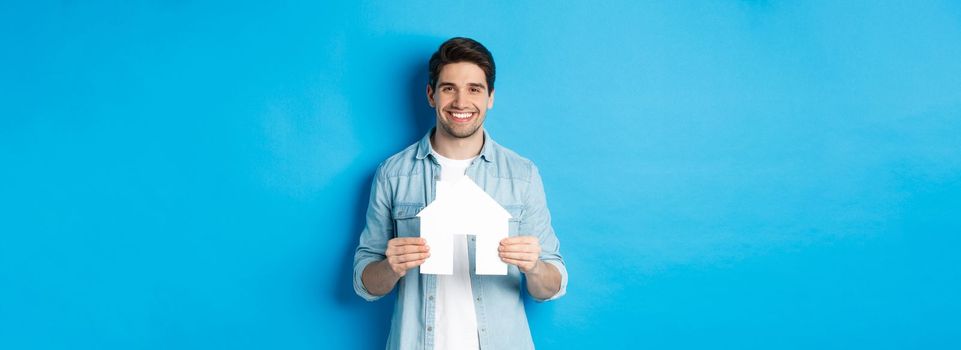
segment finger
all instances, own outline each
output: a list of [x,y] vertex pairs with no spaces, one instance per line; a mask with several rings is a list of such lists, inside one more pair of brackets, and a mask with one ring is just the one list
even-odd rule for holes
[[427,241],[423,238],[419,237],[402,237],[398,238],[391,239],[388,243],[390,245],[396,246],[413,245],[425,245]]
[[405,269],[409,269],[422,265],[426,260],[427,259],[423,259],[421,260],[417,260],[405,263],[403,266]]
[[527,253],[521,253],[501,252],[499,255],[500,257],[509,259],[525,261],[529,262],[537,260],[538,256],[533,254]]
[[527,270],[532,268],[536,264],[531,262],[519,260],[510,259],[502,258],[502,259],[505,263],[517,266],[523,270]]
[[513,245],[502,245],[497,248],[501,252],[516,252],[535,253],[539,254],[541,250],[539,245],[520,244]]
[[424,260],[431,255],[428,253],[417,253],[413,254],[409,254],[399,255],[395,258],[396,263],[405,263],[418,260]]
[[403,249],[407,247],[428,247],[428,244],[419,244],[413,243],[415,244],[405,243],[402,241],[394,242],[394,240],[390,240],[387,244],[387,249],[385,253],[390,252],[396,254],[401,254],[405,252]]
[[401,267],[410,262],[418,260],[426,260],[427,257],[429,257],[429,253],[425,253],[424,252],[425,256],[420,256],[420,254],[401,255],[393,256],[386,258],[391,266],[401,266]]
[[406,245],[392,248],[393,255],[399,255],[415,253],[421,253],[429,251],[429,247],[425,245]]
[[501,260],[507,263],[515,265],[523,265],[531,263],[529,261],[514,259],[509,258],[501,257]]
[[517,236],[513,237],[509,237],[501,240],[500,243],[502,245],[525,244],[533,244],[538,242],[537,237],[531,236]]

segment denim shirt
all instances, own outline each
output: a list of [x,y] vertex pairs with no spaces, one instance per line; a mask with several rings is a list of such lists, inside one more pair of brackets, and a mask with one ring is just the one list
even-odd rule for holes
[[[369,294],[360,277],[367,265],[384,259],[388,240],[397,237],[419,237],[419,218],[415,215],[435,198],[435,182],[442,172],[430,146],[431,129],[421,140],[389,158],[379,165],[372,184],[365,228],[360,236],[353,263],[353,287],[358,295],[370,302],[382,297]],[[562,278],[559,293],[540,302],[556,299],[565,294],[568,279],[566,267],[559,251],[559,242],[553,230],[541,179],[537,169],[532,162],[495,143],[485,129],[483,147],[479,156],[468,167],[466,174],[511,214],[509,236],[528,235],[538,237],[541,250],[540,260],[556,266]],[[520,290],[526,287],[522,274],[516,266],[508,264],[508,275],[475,275],[475,240],[472,235],[468,243],[469,267],[481,349],[530,349],[534,348]],[[397,294],[387,345],[387,349],[434,349],[436,275],[420,274],[418,267],[407,271],[396,286]]]

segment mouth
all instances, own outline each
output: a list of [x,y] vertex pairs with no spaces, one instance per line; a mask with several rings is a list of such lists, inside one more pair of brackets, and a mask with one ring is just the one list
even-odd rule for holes
[[463,112],[445,111],[449,119],[456,123],[469,123],[474,118],[475,118],[477,113],[473,112]]

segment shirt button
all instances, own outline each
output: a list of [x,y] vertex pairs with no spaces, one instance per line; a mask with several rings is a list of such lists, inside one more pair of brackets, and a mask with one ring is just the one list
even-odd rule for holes
[[428,326],[427,329],[428,332],[432,331],[432,326]]
[[481,298],[479,297],[475,300],[480,301],[481,301]]
[[482,328],[481,330],[482,332],[486,332],[486,328]]
[[475,241],[475,237],[472,236],[471,239],[471,241]]
[[435,300],[434,299],[434,295],[433,297],[432,295],[427,298],[431,301]]

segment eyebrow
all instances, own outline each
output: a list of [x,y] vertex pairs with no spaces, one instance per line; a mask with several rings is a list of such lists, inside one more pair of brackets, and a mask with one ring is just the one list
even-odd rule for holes
[[[486,85],[479,83],[468,83],[467,85],[470,87],[475,87],[483,89],[486,89]],[[455,84],[451,82],[439,82],[437,87],[445,86],[449,86],[456,87],[456,84]]]

